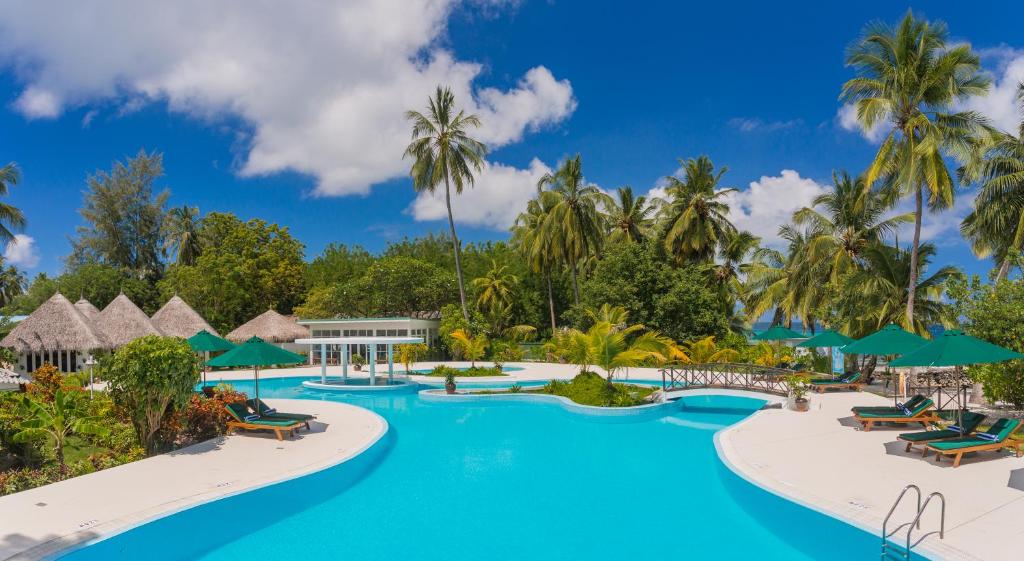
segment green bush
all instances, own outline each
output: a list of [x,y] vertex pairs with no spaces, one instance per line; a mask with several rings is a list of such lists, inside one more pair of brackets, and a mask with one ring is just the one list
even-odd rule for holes
[[639,386],[620,383],[609,384],[605,378],[593,372],[582,372],[570,381],[552,380],[540,390],[544,393],[566,397],[577,403],[585,405],[608,407],[624,407],[640,405],[648,403],[647,399],[654,391],[654,387]]
[[465,370],[461,370],[445,365],[437,365],[426,375],[432,377],[446,377],[450,372],[453,376],[460,377],[473,377],[502,376],[506,374],[494,367],[473,367]]

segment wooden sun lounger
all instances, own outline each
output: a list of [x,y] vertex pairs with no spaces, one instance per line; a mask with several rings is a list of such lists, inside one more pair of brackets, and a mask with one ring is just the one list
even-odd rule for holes
[[287,431],[290,435],[294,436],[296,431],[303,423],[296,420],[273,420],[259,419],[248,421],[235,409],[241,406],[238,404],[229,404],[225,407],[234,420],[228,422],[226,433],[230,435],[237,429],[256,430],[268,430],[273,431],[279,441],[283,441],[284,432]]
[[876,414],[865,412],[855,414],[855,419],[862,424],[862,427],[865,432],[870,431],[876,423],[919,423],[926,428],[932,423],[938,422],[942,420],[933,409],[934,404],[929,398],[916,407],[913,415],[884,413]]
[[847,389],[855,391],[861,391],[866,384],[858,373],[847,380],[817,380],[811,381],[810,385],[816,392],[823,393],[829,389]]
[[972,412],[965,412],[962,417],[962,431],[951,426],[941,430],[929,430],[916,432],[902,433],[896,438],[907,443],[905,451],[909,453],[914,445],[920,445],[922,449],[922,457],[926,457],[929,451],[928,443],[961,438],[972,434],[985,419],[985,415]]
[[995,451],[1006,449],[1012,449],[1017,457],[1021,457],[1021,442],[1010,437],[1022,424],[1021,420],[1009,419],[999,419],[986,433],[998,435],[997,440],[990,440],[982,439],[976,436],[969,436],[958,439],[952,439],[928,444],[928,450],[936,452],[936,461],[940,462],[943,455],[954,455],[953,468],[959,467],[963,454],[972,452]]

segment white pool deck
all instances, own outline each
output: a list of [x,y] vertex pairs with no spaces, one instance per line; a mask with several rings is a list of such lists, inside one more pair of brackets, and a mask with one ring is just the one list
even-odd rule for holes
[[[988,453],[966,458],[958,469],[949,461],[922,460],[919,451],[906,452],[895,436],[904,429],[880,427],[865,433],[851,419],[850,408],[855,405],[888,405],[891,401],[869,393],[836,393],[812,396],[811,411],[763,410],[716,435],[720,455],[736,472],[757,485],[878,534],[887,511],[900,490],[908,483],[916,483],[925,494],[940,490],[947,499],[946,539],[927,538],[920,548],[934,560],[1021,560],[1024,532],[1024,460],[1006,454]],[[318,424],[311,435],[281,444],[269,436],[238,435],[201,444],[188,449],[6,497],[0,499],[0,534],[0,559],[38,559],[61,548],[201,502],[321,469],[356,454],[386,430],[386,423],[370,412],[332,402],[271,400],[277,407],[316,413],[327,427]],[[516,363],[526,368],[497,378],[462,378],[459,382],[516,381],[571,378],[577,370],[569,364]],[[261,378],[320,375],[318,366],[261,371]],[[661,379],[657,369],[631,369],[630,379]],[[252,372],[215,373],[210,379],[237,380],[251,379]],[[238,472],[238,457],[253,458],[256,453],[268,459],[249,463],[246,472]],[[924,518],[922,532],[937,528],[937,509]],[[893,520],[905,521],[910,514],[899,510]],[[339,367],[332,367],[327,375],[340,376]],[[434,363],[419,363],[413,368],[430,368]],[[411,377],[440,383],[439,378]]]
[[281,410],[307,413],[317,415],[308,433],[304,428],[297,437],[278,442],[271,432],[247,432],[214,439],[173,452],[0,498],[0,559],[23,561],[42,559],[62,549],[129,528],[156,517],[215,499],[318,471],[357,456],[387,432],[387,423],[379,416],[365,409],[340,403],[305,400],[268,400],[268,404]]

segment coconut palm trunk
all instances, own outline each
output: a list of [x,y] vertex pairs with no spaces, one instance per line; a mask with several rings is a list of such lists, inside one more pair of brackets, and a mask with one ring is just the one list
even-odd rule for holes
[[919,250],[921,229],[922,225],[923,203],[923,197],[922,186],[918,184],[915,190],[915,216],[914,231],[911,250],[908,292],[906,311],[906,328],[913,331],[914,317],[914,306],[916,295],[916,290],[919,273]]
[[556,329],[556,322],[555,309],[551,276],[550,271],[546,275],[546,280],[548,296],[549,310],[552,333],[554,333]]
[[445,180],[445,199],[449,224],[453,247],[457,281],[459,290],[460,302],[461,309],[465,320],[469,322],[469,316],[466,301],[463,276],[461,265],[460,244],[456,231],[453,215],[450,196],[450,180],[446,175]]
[[577,264],[574,260],[571,264],[571,271],[573,287],[574,295],[574,304],[579,305],[580,301],[580,297],[578,281],[577,268]]

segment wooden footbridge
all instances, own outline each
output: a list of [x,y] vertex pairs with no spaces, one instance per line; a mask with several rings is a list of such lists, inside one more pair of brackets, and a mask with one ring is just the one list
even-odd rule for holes
[[709,388],[739,389],[788,396],[788,386],[784,380],[788,376],[801,373],[801,371],[739,363],[709,363],[707,364],[681,364],[669,365],[661,369],[662,379],[662,388],[665,392]]

